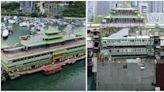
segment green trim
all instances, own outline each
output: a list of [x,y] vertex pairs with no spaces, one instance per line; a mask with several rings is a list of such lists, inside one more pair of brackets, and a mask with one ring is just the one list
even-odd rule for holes
[[62,37],[65,35],[62,33],[58,33],[60,34],[52,35],[47,35],[45,34],[43,35],[43,39],[50,39]]
[[43,60],[38,60],[34,62],[30,62],[27,64],[26,64],[22,65],[24,64],[16,65],[8,69],[8,71],[11,71],[17,69],[21,69],[33,66],[33,65],[44,64],[45,64],[51,61],[53,59],[47,59]]
[[59,51],[57,50],[62,50],[68,48],[74,47],[82,45],[85,45],[85,43],[80,43],[82,44],[79,44],[67,46],[62,47],[49,50],[44,50],[40,52],[32,53],[34,54],[29,54],[22,56],[18,57],[20,56],[11,58],[8,60],[13,60],[26,57],[33,56],[45,53]]
[[53,28],[52,27],[47,30],[44,30],[44,33],[47,34],[57,33],[61,33],[58,29],[57,27]]
[[36,57],[33,58],[20,61],[11,63],[12,64],[8,64],[8,68],[9,67],[22,64],[25,63],[31,62],[39,60],[50,57],[53,55],[49,54],[47,55]]

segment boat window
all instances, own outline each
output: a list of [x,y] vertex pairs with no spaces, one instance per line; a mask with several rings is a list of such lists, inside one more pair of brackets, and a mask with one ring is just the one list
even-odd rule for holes
[[74,47],[73,47],[66,49],[69,50],[81,47],[85,46],[86,45],[82,45]]
[[127,65],[123,65],[123,69],[127,69]]

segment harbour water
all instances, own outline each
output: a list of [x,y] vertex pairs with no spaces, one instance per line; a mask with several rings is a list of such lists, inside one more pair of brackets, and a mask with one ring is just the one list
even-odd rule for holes
[[[1,89],[4,90],[85,90],[85,60],[82,60],[70,65],[63,66],[61,71],[57,73],[49,75],[45,75],[41,72],[36,73],[28,75],[25,75],[17,78],[13,80],[8,79],[8,80],[1,85]],[[18,25],[13,25],[13,34],[9,35],[8,39],[7,40],[3,40],[2,38],[1,42],[2,46],[5,45],[14,45],[14,44],[19,42],[19,37],[25,35],[29,34],[31,32],[25,27],[21,27]]]
[[4,83],[2,85],[2,90],[85,90],[85,61],[83,60],[81,61],[74,63],[76,64],[64,66],[62,70],[60,72],[50,75],[45,75],[41,72],[36,73],[34,74],[26,75],[19,77],[16,79],[12,80],[8,80]]

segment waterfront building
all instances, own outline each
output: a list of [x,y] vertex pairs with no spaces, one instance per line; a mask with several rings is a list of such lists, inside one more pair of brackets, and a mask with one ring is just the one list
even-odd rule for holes
[[34,1],[21,1],[19,2],[20,4],[20,10],[24,13],[31,13],[35,8]]
[[[44,31],[43,33],[35,35],[29,35],[21,37],[22,38],[19,45],[15,46],[1,48],[1,52],[2,62],[1,62],[3,70],[4,70],[6,74],[8,74],[11,79],[13,79],[22,75],[27,74],[36,73],[34,72],[42,71],[47,72],[48,70],[53,71],[56,67],[57,66],[61,69],[62,65],[70,64],[75,62],[81,59],[84,59],[85,57],[85,37],[80,35],[73,35],[69,36],[64,34],[56,29],[52,28],[48,28],[50,29]],[[60,65],[56,65],[57,64],[58,64]]]
[[63,11],[64,11],[68,4],[67,2],[57,2],[49,1],[45,1],[44,3],[44,7],[45,13],[49,15],[50,16],[61,15]]
[[145,17],[148,12],[148,4],[146,3],[140,3],[139,6],[140,13],[144,15]]

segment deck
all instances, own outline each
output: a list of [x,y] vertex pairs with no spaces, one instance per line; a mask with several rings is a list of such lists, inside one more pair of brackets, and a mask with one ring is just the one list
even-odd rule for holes
[[55,49],[58,50],[63,49],[67,47],[76,45],[81,44],[85,44],[84,40],[80,40],[76,42],[71,42],[58,45],[45,47],[37,47],[31,48],[27,51],[20,50],[12,52],[5,52],[1,51],[2,55],[3,58],[3,56],[6,57],[6,59],[14,59],[15,58],[28,56],[35,55],[35,54],[48,52]]

